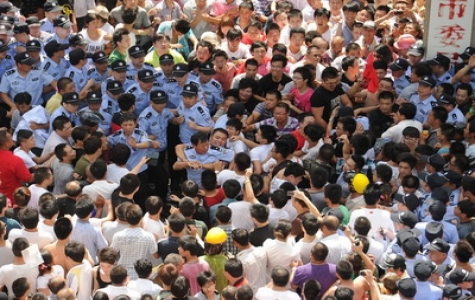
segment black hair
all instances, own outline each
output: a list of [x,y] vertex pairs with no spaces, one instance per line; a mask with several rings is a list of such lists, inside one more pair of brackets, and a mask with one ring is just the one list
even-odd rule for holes
[[241,190],[241,186],[239,182],[237,180],[233,179],[229,179],[225,181],[222,186],[225,196],[228,198],[234,199],[240,194]]

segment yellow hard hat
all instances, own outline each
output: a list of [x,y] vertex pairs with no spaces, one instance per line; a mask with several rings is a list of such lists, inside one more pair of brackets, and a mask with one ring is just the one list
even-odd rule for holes
[[370,183],[368,177],[365,175],[361,173],[359,173],[355,175],[352,182],[353,187],[356,192],[362,194],[365,190],[366,188],[369,184]]
[[210,244],[220,244],[224,243],[227,239],[227,237],[228,237],[226,233],[223,229],[216,227],[214,227],[209,230],[205,238],[205,242],[209,243]]

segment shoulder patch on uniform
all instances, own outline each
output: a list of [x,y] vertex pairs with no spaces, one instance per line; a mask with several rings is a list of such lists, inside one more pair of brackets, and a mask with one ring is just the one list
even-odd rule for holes
[[11,69],[5,72],[6,77],[7,76],[8,76],[15,73],[17,71],[15,69]]
[[145,62],[144,61],[144,65],[148,66],[153,68],[153,65],[151,63]]
[[32,66],[32,68],[30,69],[35,70],[39,70],[39,67],[37,66]]
[[8,55],[7,54],[5,58],[8,59],[13,59],[12,56]]
[[137,89],[137,87],[135,87],[131,88],[128,92],[127,90],[127,93],[131,94],[135,92]]
[[52,63],[48,62],[44,65],[43,70],[46,71],[47,71],[51,65],[51,64]]
[[150,119],[152,116],[152,112],[149,112],[145,117],[145,119]]
[[201,106],[198,106],[197,108],[198,112],[202,115],[200,116],[205,116],[206,114],[204,110]]
[[142,131],[139,129],[135,129],[134,132],[136,134],[142,134]]
[[190,85],[194,85],[199,88],[199,84],[193,81],[190,81],[189,83]]
[[172,78],[171,78],[167,80],[167,84],[168,83],[176,82],[176,80]]
[[87,75],[90,75],[95,71],[97,70],[94,68],[90,69],[89,69],[87,73]]
[[216,146],[210,146],[210,149],[222,152],[224,150],[220,147]]
[[433,101],[431,102],[430,103],[432,107],[437,107],[437,105],[438,107],[437,102]]
[[211,84],[217,88],[217,89],[221,90],[222,88],[221,84],[219,82],[215,81],[211,81]]
[[74,72],[70,72],[69,76],[67,76],[71,79],[73,79],[75,73]]
[[134,76],[126,76],[126,78],[130,80],[134,80]]
[[113,135],[114,136],[119,136],[120,135],[122,131],[120,130],[116,131]]

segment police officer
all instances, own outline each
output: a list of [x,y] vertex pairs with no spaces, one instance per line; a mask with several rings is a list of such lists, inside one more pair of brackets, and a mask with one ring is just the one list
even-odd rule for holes
[[62,8],[56,1],[46,1],[43,7],[44,8],[45,16],[47,17],[42,20],[41,30],[51,34],[55,34],[55,31],[53,23],[54,17],[55,17],[61,13],[63,9]]
[[78,93],[74,92],[65,93],[62,97],[61,106],[55,110],[51,116],[50,121],[50,133],[54,127],[52,125],[56,117],[60,116],[64,116],[68,118],[73,125],[74,126],[79,124],[79,120],[77,114],[79,106],[81,102]]
[[432,90],[436,84],[435,80],[430,76],[427,75],[422,77],[419,81],[418,92],[410,97],[410,102],[416,105],[417,109],[416,115],[414,119],[422,123],[425,123],[430,112],[433,107],[437,106],[437,101],[432,94]]
[[125,92],[124,90],[121,82],[116,80],[111,80],[113,81],[108,81],[106,85],[106,94],[102,94],[102,98],[101,111],[107,112],[108,113],[112,115],[113,115],[121,110],[120,109],[117,101],[120,95],[121,95]]
[[108,58],[107,54],[103,51],[98,51],[93,54],[92,59],[94,66],[94,68],[89,69],[88,72],[88,77],[89,79],[93,79],[95,83],[94,88],[94,90],[100,90],[102,82],[107,80],[108,76]]
[[180,132],[179,136],[182,143],[190,143],[190,138],[194,133],[199,132],[210,133],[213,128],[214,123],[209,113],[208,108],[198,101],[198,87],[194,84],[185,84],[182,94],[182,100],[177,109],[177,113],[179,116],[179,120],[178,120]]
[[0,83],[0,96],[4,104],[6,104],[15,110],[15,106],[12,100],[17,93],[26,91],[33,96],[32,105],[40,105],[44,102],[41,97],[43,91],[46,92],[56,87],[56,81],[48,74],[36,68],[31,67],[34,63],[34,59],[25,51],[17,54],[14,58],[16,63],[16,67],[5,72]]
[[136,97],[134,114],[138,116],[149,104],[150,98],[150,93],[153,87],[154,81],[155,81],[155,77],[152,71],[144,69],[139,71],[137,75],[137,83],[131,86],[126,92],[132,94]]
[[10,45],[9,55],[13,56],[17,53],[20,52],[25,51],[26,47],[26,43],[30,40],[30,31],[28,25],[25,23],[18,23],[14,25],[13,30],[13,35],[15,39],[16,40],[12,43]]
[[52,76],[56,80],[64,76],[66,70],[69,66],[69,62],[64,58],[65,50],[69,48],[69,44],[59,44],[56,40],[52,40],[45,45],[44,48],[46,55],[42,63],[41,68],[45,72]]
[[438,54],[431,60],[429,60],[433,73],[433,77],[436,81],[436,85],[440,85],[442,83],[451,83],[452,77],[449,72],[450,66],[450,59],[446,56],[442,54]]
[[188,179],[192,180],[201,186],[201,174],[205,169],[214,170],[221,170],[222,166],[221,158],[225,157],[220,154],[225,152],[214,153],[210,152],[209,140],[207,134],[203,132],[197,132],[192,135],[190,139],[192,146],[185,149],[185,153],[186,161],[177,161],[173,166],[173,170],[182,170],[186,169],[188,177]]
[[100,120],[91,118],[92,123],[97,123],[97,124],[101,130],[105,135],[109,135],[111,130],[112,118],[112,114],[109,114],[107,111],[101,110],[102,98],[102,94],[99,91],[95,92],[89,92],[86,99],[88,107],[84,108],[85,109],[80,110],[78,114],[80,117],[81,124],[86,125],[82,120],[83,118],[87,120],[86,116],[83,115],[87,113],[92,113],[96,116],[100,118]]
[[[69,20],[65,15],[57,15],[53,20],[53,24],[55,31],[53,35],[49,41],[54,40],[61,44],[65,44],[69,43],[69,38],[71,34],[71,30],[72,24]],[[69,53],[69,49],[67,49],[65,53]]]
[[123,60],[115,60],[114,62],[110,64],[110,67],[112,75],[105,81],[101,83],[101,93],[104,94],[106,93],[107,81],[117,80],[121,82],[124,89],[126,90],[136,82],[134,81],[126,78],[127,65],[125,61]]
[[27,23],[30,29],[30,34],[33,39],[38,39],[43,44],[49,40],[52,36],[52,34],[46,32],[41,30],[41,24],[37,17],[36,16],[32,16],[32,17],[27,18],[25,22]]
[[135,45],[137,46],[133,46],[128,49],[128,53],[131,62],[128,64],[127,73],[127,77],[128,79],[135,80],[139,71],[145,69],[155,72],[153,66],[147,63],[144,63],[144,61],[146,53],[144,49],[140,46]]
[[211,115],[215,113],[217,109],[217,106],[223,103],[222,87],[220,83],[212,77],[216,72],[212,63],[207,62],[200,65],[198,75],[199,73],[198,80],[203,91],[203,96],[208,108]]
[[35,61],[34,67],[35,66],[40,67],[43,61],[45,56],[42,53],[42,47],[41,43],[37,40],[31,40],[26,43],[26,50]]
[[182,99],[181,94],[185,85],[192,83],[198,88],[199,95],[199,99],[202,100],[202,94],[201,89],[198,82],[189,79],[189,65],[182,63],[180,63],[173,66],[172,71],[172,79],[167,80],[162,89],[168,94],[169,98],[168,105],[167,107],[172,109],[176,108]]
[[15,67],[15,63],[11,56],[7,54],[9,49],[9,46],[2,40],[0,40],[0,76],[3,76],[6,71],[11,68]]
[[166,82],[170,79],[172,79],[173,62],[173,58],[174,57],[169,54],[164,54],[159,57],[159,61],[160,67],[157,71],[155,75],[156,75],[156,82],[158,87],[163,88]]
[[93,79],[89,79],[88,75],[88,71],[85,66],[90,55],[80,48],[76,48],[69,53],[69,60],[71,65],[65,73],[65,77],[72,79],[75,84],[76,89],[81,99],[85,99],[88,93],[93,87],[95,83]]
[[448,119],[447,117],[446,123],[454,125],[454,124],[458,122],[462,122],[464,123],[466,122],[465,117],[458,107],[456,105],[456,101],[455,97],[452,96],[447,94],[443,94],[439,99],[438,101],[438,105],[443,107],[447,110],[448,114]]
[[[156,151],[159,153],[159,160],[156,166],[149,165],[149,179],[156,184],[156,192],[164,200],[167,194],[167,188],[168,180],[163,166],[165,155],[165,151],[167,148],[167,129],[170,122],[178,123],[175,116],[170,109],[166,108],[168,97],[164,91],[160,90],[152,90],[150,93],[150,105],[142,111],[138,120],[139,128],[147,133],[150,140],[157,145]],[[160,177],[156,175],[161,174]]]
[[389,63],[389,68],[392,70],[393,84],[395,90],[398,96],[402,91],[402,90],[408,86],[409,86],[410,82],[410,78],[405,75],[406,71],[409,66],[409,62],[405,59],[403,58],[399,58],[390,64]]

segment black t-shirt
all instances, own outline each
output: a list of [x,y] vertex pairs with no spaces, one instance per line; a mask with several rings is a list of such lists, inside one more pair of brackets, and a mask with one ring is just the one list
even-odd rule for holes
[[346,93],[342,89],[341,83],[333,91],[329,91],[321,86],[316,89],[311,97],[311,107],[316,108],[323,107],[322,119],[328,123],[330,118],[331,112],[335,105],[331,103],[338,97]]
[[64,197],[62,198],[58,198],[57,200],[59,211],[58,217],[63,217],[66,215],[71,215],[71,216],[75,215],[76,209],[76,203],[75,199],[72,199],[68,197]]
[[270,228],[270,224],[260,228],[255,228],[253,232],[250,233],[250,242],[254,247],[262,246],[265,240],[274,238],[273,234],[273,230]]
[[118,217],[115,214],[116,208],[122,204],[122,203],[127,202],[134,203],[134,201],[130,199],[120,196],[120,187],[118,187],[112,192],[111,197],[111,201],[113,209],[114,218]]
[[345,75],[347,74],[343,73],[341,77],[341,82],[348,84],[350,87],[354,85],[353,84],[356,82],[351,80]]
[[381,124],[382,128],[382,132],[386,131],[394,123],[393,118],[389,115],[384,114],[379,110],[381,109],[376,109],[370,113],[368,117],[370,124],[377,123]]
[[266,92],[272,90],[277,90],[279,89],[279,85],[284,86],[288,83],[292,81],[292,79],[287,75],[285,74],[284,73],[280,82],[277,82],[273,81],[272,76],[271,74],[267,74],[259,80],[259,85],[257,93],[257,95],[264,97]]

